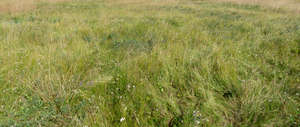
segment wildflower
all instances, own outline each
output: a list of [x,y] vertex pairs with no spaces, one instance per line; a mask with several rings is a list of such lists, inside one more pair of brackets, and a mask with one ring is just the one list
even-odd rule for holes
[[299,96],[299,93],[296,93],[296,96]]
[[197,123],[195,124],[200,124],[200,121],[198,120],[194,121]]
[[201,117],[202,115],[200,112],[195,110],[194,112],[193,110],[193,116],[196,117]]
[[197,111],[193,111],[193,116],[196,116],[197,114],[196,115]]
[[122,117],[120,120],[120,122],[123,122],[125,119],[125,117]]
[[129,89],[130,91],[131,86],[129,83],[127,86],[128,91]]

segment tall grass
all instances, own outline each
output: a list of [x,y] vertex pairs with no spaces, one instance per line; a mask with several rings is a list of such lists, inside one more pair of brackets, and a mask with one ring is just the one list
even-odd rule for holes
[[231,3],[221,3],[209,1],[155,1],[150,0],[138,1],[110,1],[92,0],[86,1],[74,0],[65,2],[53,3],[42,2],[37,4],[37,8],[31,11],[0,14],[0,126],[131,126],[270,126],[300,126],[300,102],[300,69],[299,49],[300,39],[300,16],[288,11],[261,7],[257,5],[242,5]]

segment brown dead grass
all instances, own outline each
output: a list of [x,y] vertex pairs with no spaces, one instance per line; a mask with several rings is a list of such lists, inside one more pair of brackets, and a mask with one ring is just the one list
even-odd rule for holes
[[56,2],[67,1],[65,0],[0,0],[0,13],[10,12],[11,13],[24,11],[29,10],[36,8],[36,6],[38,2]]

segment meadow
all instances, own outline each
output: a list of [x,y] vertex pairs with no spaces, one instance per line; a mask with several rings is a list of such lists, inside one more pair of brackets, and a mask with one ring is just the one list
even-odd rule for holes
[[51,0],[0,0],[0,127],[14,126],[19,127],[49,126],[108,127],[214,127],[300,127],[300,0],[284,0],[259,2],[228,0]]

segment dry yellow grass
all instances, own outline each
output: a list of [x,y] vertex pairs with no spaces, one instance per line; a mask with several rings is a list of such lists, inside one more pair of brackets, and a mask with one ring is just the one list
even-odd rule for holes
[[5,1],[1,1],[0,4],[0,12],[14,12],[24,10],[30,9],[35,7],[35,0],[3,0]]
[[36,4],[39,2],[54,2],[67,1],[65,0],[0,0],[0,13],[5,12],[17,12],[24,11],[36,8]]
[[224,2],[234,2],[240,4],[253,4],[265,6],[275,8],[281,8],[290,10],[298,12],[300,12],[300,2],[295,0],[217,0],[215,1]]
[[[300,12],[300,2],[295,0],[215,0],[213,1],[224,2],[234,2],[240,4],[256,4],[269,7],[278,8],[282,8],[298,12]],[[36,3],[39,2],[43,1],[44,2],[54,2],[67,1],[65,0],[0,0],[0,13],[3,12],[18,12],[32,9],[36,8]],[[110,1],[112,2],[121,4],[124,3],[129,4],[127,3],[136,4],[145,2],[145,0],[113,0],[115,1]],[[153,2],[156,3],[161,3],[159,4],[166,3],[170,3],[170,2],[174,3],[175,1],[178,2],[177,0],[163,0],[165,1]]]

